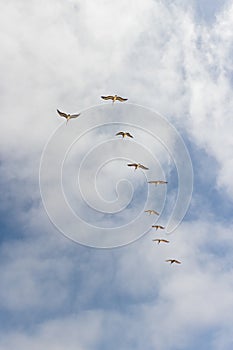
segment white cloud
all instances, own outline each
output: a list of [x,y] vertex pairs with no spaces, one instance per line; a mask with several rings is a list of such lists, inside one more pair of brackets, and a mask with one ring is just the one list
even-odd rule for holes
[[38,350],[42,348],[48,348],[52,350],[63,350],[67,348],[72,349],[84,350],[85,349],[93,349],[94,344],[99,341],[102,319],[101,314],[97,312],[86,311],[82,313],[81,317],[75,315],[45,322],[44,324],[38,326],[37,330],[29,334],[24,334],[17,332],[12,332],[11,337],[7,339],[3,337],[0,341],[0,349],[9,350],[17,348],[26,349],[32,349]]
[[[110,2],[97,5],[68,3],[64,11],[62,3],[40,6],[33,2],[29,7],[5,5],[3,10],[5,19],[11,16],[14,23],[2,22],[5,27],[2,32],[3,52],[2,61],[11,76],[3,74],[2,83],[6,92],[2,114],[10,116],[2,122],[1,148],[4,152],[13,154],[17,148],[17,154],[22,156],[30,150],[36,157],[57,122],[56,107],[70,111],[78,111],[92,103],[100,102],[99,96],[107,91],[117,90],[131,100],[154,108],[172,117],[175,123],[186,126],[199,147],[205,147],[218,161],[222,170],[218,179],[218,184],[228,189],[228,193],[233,193],[229,179],[230,167],[226,169],[226,164],[232,156],[229,150],[232,148],[230,135],[232,102],[232,91],[231,82],[228,75],[232,68],[231,55],[231,17],[232,9],[229,5],[219,17],[213,26],[197,25],[187,8],[177,4],[167,6],[160,2],[151,2],[144,4],[130,2],[124,11],[125,4],[120,2],[115,9]],[[12,139],[9,143],[9,133]]]
[[[38,177],[39,159],[46,140],[61,121],[56,113],[56,107],[68,112],[79,112],[93,104],[101,103],[100,95],[107,93],[119,93],[133,102],[149,106],[168,116],[198,150],[202,149],[220,165],[211,176],[213,186],[221,191],[223,187],[231,200],[233,193],[231,177],[232,169],[232,51],[232,22],[233,6],[230,2],[213,25],[198,22],[187,1],[177,1],[172,4],[159,1],[119,3],[103,1],[97,3],[72,1],[52,3],[31,1],[29,5],[12,2],[3,4],[0,36],[3,51],[0,60],[2,67],[0,87],[3,102],[0,140],[2,159],[2,184],[6,193],[1,208],[8,210],[25,235],[21,242],[5,242],[2,248],[0,303],[3,310],[23,316],[22,323],[27,323],[26,310],[34,313],[36,321],[32,326],[33,331],[9,331],[0,340],[0,350],[41,348],[62,349],[92,349],[108,340],[112,346],[123,340],[133,348],[156,347],[162,349],[185,348],[197,333],[218,330],[212,344],[214,349],[230,348],[232,316],[229,312],[232,308],[231,227],[222,227],[200,200],[206,193],[200,193],[195,197],[194,208],[202,220],[183,224],[179,231],[169,237],[172,243],[167,246],[154,245],[151,239],[161,233],[151,233],[136,243],[115,251],[97,251],[76,246],[58,235],[46,218],[43,207],[39,204]],[[116,191],[109,192],[108,188],[115,184],[117,175],[107,184],[100,180],[103,195],[112,198]],[[182,260],[181,266],[168,266],[163,260],[172,257]],[[121,341],[112,326],[130,330]],[[57,312],[54,320],[41,320],[38,311],[44,314],[46,310],[52,315]],[[80,143],[80,154],[90,147],[88,139]],[[167,175],[171,169],[167,158],[163,164]],[[71,315],[62,319],[60,306]],[[109,131],[95,138],[97,143],[103,139]],[[112,170],[105,169],[105,175],[116,171],[114,165]],[[126,212],[124,218],[128,219],[133,213]],[[205,177],[213,169],[206,168]],[[157,156],[163,161],[162,152]],[[70,313],[70,304],[75,306]],[[155,152],[156,144],[150,149]],[[105,339],[108,330],[109,338]]]
[[[50,344],[52,349],[59,345],[62,350],[68,343],[70,347],[90,348],[113,342],[113,349],[123,342],[130,350],[136,343],[139,348],[145,344],[163,349],[173,349],[175,345],[181,349],[186,348],[191,339],[201,332],[208,332],[212,329],[219,332],[214,345],[222,341],[221,332],[226,331],[232,322],[232,278],[231,258],[232,242],[231,227],[223,231],[220,224],[199,221],[182,224],[177,232],[167,237],[170,241],[169,245],[153,244],[152,238],[160,236],[158,232],[152,232],[137,242],[121,249],[111,251],[87,250],[58,239],[48,239],[45,250],[45,237],[27,244],[8,244],[4,254],[5,258],[1,273],[3,285],[9,293],[1,294],[1,302],[5,309],[14,310],[15,318],[22,312],[31,310],[34,314],[34,321],[28,330],[21,331],[17,329],[2,335],[0,344],[4,350],[13,349],[17,341],[18,346],[27,350],[35,343],[39,346]],[[182,260],[182,265],[169,265],[163,260],[174,257]],[[51,315],[55,314],[50,321],[40,319],[44,313]],[[129,334],[122,333],[122,338],[118,339],[118,331],[130,328]],[[27,324],[29,316],[24,316],[20,325]],[[63,317],[58,315],[64,313]]]

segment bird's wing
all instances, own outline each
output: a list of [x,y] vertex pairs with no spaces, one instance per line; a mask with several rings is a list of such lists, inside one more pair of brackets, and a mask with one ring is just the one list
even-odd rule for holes
[[149,184],[153,184],[157,182],[155,181],[148,181]]
[[151,241],[160,241],[160,239],[154,239]]
[[110,95],[108,96],[101,96],[101,98],[105,100],[109,100],[109,99],[113,100],[114,98],[114,97]]
[[129,100],[127,98],[123,98],[119,96],[117,96],[116,99],[122,102],[125,101]]
[[162,242],[169,243],[170,241],[165,239],[161,239]]
[[136,167],[138,165],[135,163],[131,164],[127,164],[128,166],[132,166]]
[[143,212],[150,212],[150,210],[146,210]]
[[133,137],[130,133],[126,132],[126,135],[131,138],[133,138]]
[[152,228],[158,228],[158,225],[152,225]]
[[154,210],[152,210],[153,213],[157,215],[159,215],[159,213]]
[[180,264],[181,264],[181,262],[177,260],[174,260],[175,263]]
[[114,136],[122,135],[123,137],[124,133],[125,132],[119,132]]
[[149,170],[150,169],[140,164],[140,166],[139,167],[145,170]]
[[75,118],[79,117],[81,113],[77,114],[74,114],[69,117],[71,118]]
[[172,262],[172,259],[166,259],[168,260],[164,260],[167,262]]
[[67,114],[63,112],[62,112],[57,109],[57,113],[61,116],[67,118]]

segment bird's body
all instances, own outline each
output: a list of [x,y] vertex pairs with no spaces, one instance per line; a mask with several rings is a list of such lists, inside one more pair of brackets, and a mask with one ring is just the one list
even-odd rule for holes
[[148,181],[149,184],[156,184],[154,185],[162,184],[166,184],[169,182],[160,180],[156,180],[154,181]]
[[158,215],[160,214],[154,210],[150,209],[149,210],[145,210],[144,212],[148,212],[149,215],[153,214]]
[[166,228],[160,225],[153,225],[152,228],[156,228],[156,230],[160,229],[164,229]]
[[68,121],[72,118],[76,118],[81,115],[79,114],[81,113],[77,114],[73,114],[73,115],[62,112],[57,109],[57,113],[62,117],[65,117],[67,121],[66,123],[68,123]]
[[119,132],[114,136],[118,136],[121,135],[123,139],[124,138],[127,137],[125,136],[132,138],[134,137],[128,132],[121,132],[123,131]]
[[143,165],[139,163],[132,163],[127,165],[130,167],[135,167],[135,170],[139,168],[143,169],[144,170],[149,170],[149,168],[148,168]]
[[170,262],[170,264],[176,263],[177,264],[181,264],[181,262],[175,259],[167,259],[166,262]]
[[101,96],[102,99],[107,100],[112,100],[113,103],[117,100],[121,102],[127,101],[128,100],[127,98],[123,98],[117,95],[109,95],[107,96]]
[[161,242],[168,243],[171,241],[164,239],[153,239],[153,241],[158,242],[158,244]]

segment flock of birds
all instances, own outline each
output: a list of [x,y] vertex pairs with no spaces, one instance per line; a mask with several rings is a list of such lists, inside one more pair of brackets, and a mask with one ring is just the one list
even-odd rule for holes
[[[117,95],[110,95],[106,96],[101,96],[102,99],[107,100],[112,100],[112,104],[116,101],[124,102],[128,100],[127,98],[123,98]],[[69,120],[75,118],[79,117],[82,113],[74,114],[68,114],[57,109],[57,113],[62,117],[66,118],[66,124],[67,124]],[[133,170],[136,170],[140,168],[144,170],[149,170],[149,168],[139,163],[131,163],[126,165],[130,166],[128,167],[132,167],[136,168]],[[125,137],[133,138],[133,136],[128,132],[119,131],[115,136],[122,136],[122,138],[127,138]],[[151,180],[153,181],[148,181],[149,184],[159,185],[163,184],[167,184],[167,181],[159,180]],[[170,241],[166,239],[162,238],[157,238],[152,240],[153,241],[159,243],[157,244],[164,243],[169,243]],[[150,215],[158,215],[160,214],[156,211],[152,209],[149,209],[144,211]],[[174,259],[167,259],[166,262],[170,262],[170,264],[176,263],[177,264],[181,264],[180,260]],[[156,230],[161,229],[161,230],[165,229],[165,227],[160,225],[152,225],[152,228],[155,228]]]

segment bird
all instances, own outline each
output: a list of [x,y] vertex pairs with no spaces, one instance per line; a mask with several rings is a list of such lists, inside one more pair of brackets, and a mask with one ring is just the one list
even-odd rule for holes
[[152,228],[156,228],[156,230],[160,229],[164,229],[166,228],[160,225],[152,225]]
[[153,239],[153,241],[158,242],[158,244],[161,242],[168,243],[171,241],[164,239]]
[[75,118],[79,117],[81,113],[77,114],[72,114],[74,115],[63,113],[65,112],[62,112],[57,109],[57,112],[61,117],[65,117],[67,121],[66,123],[66,125],[71,118]]
[[133,136],[128,132],[124,132],[120,131],[122,132],[118,132],[115,136],[121,135],[123,139],[124,138],[127,136],[131,138],[133,138]]
[[154,210],[150,209],[149,210],[145,210],[144,212],[148,212],[150,216],[152,214],[159,215],[159,213]]
[[139,168],[141,168],[145,170],[149,170],[149,168],[148,168],[143,165],[139,163],[131,163],[133,164],[128,164],[129,167],[133,167],[131,166],[135,167],[135,170]]
[[164,261],[169,262],[172,264],[174,263],[181,264],[181,262],[175,259],[168,259]]
[[113,103],[117,100],[121,102],[127,101],[128,100],[127,98],[123,98],[117,95],[111,96],[113,95],[108,95],[110,96],[101,96],[102,99],[107,100],[111,99],[113,102]]
[[161,184],[166,184],[169,182],[160,180],[156,180],[154,181],[148,181],[149,184],[156,184],[154,185]]

